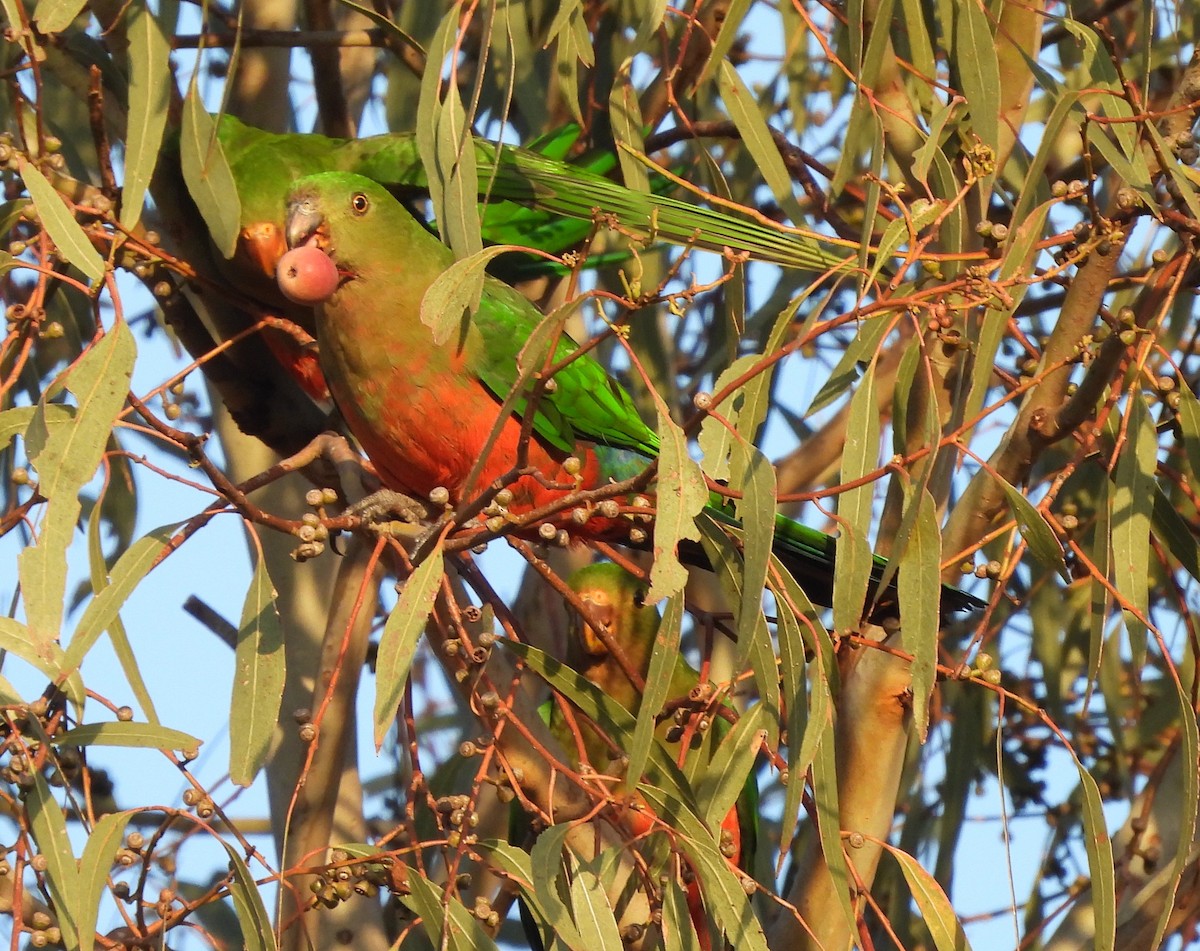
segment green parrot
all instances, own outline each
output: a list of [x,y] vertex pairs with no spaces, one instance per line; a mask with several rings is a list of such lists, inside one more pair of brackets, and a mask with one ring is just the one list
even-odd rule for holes
[[[387,487],[425,500],[436,487],[446,489],[453,504],[507,476],[521,457],[523,404],[500,420],[501,405],[516,384],[518,355],[543,317],[533,304],[506,284],[486,277],[481,304],[462,335],[438,344],[419,316],[423,297],[436,278],[454,264],[454,254],[431,235],[382,186],[362,176],[337,172],[313,175],[295,183],[288,200],[286,235],[291,248],[278,267],[279,288],[292,300],[315,308],[320,363],[336,404]],[[641,420],[627,391],[596,361],[563,336],[552,355],[556,363],[576,357],[555,374],[532,414],[532,437],[524,448],[524,474],[509,483],[509,512],[515,516],[557,502],[576,490],[597,488],[639,473],[658,452],[658,435]],[[828,603],[836,543],[829,535],[778,516],[774,550],[815,602]],[[610,516],[601,506],[555,516],[572,537],[628,541],[632,522],[620,515]],[[970,594],[943,585],[942,604],[951,611],[983,605]],[[872,577],[878,584],[887,563],[877,558]],[[712,516],[728,522],[728,515],[713,505]],[[475,484],[467,484],[479,460],[483,459]]]

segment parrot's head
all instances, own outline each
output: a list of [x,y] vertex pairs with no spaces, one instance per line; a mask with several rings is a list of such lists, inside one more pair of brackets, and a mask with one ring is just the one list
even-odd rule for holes
[[[640,637],[647,622],[657,629],[658,615],[654,609],[645,606],[645,586],[634,576],[614,563],[598,563],[581,569],[573,574],[568,582],[588,608],[593,618],[603,624],[609,633],[625,646],[629,641]],[[609,650],[589,619],[583,618],[579,620],[578,641],[585,663],[600,663],[608,656]]]
[[277,279],[284,294],[296,302],[311,305],[323,303],[348,281],[354,280],[364,270],[369,270],[372,257],[379,249],[371,235],[385,233],[390,223],[386,218],[407,214],[380,185],[364,177],[347,173],[328,172],[302,178],[291,188],[286,203],[285,236],[290,251],[279,261]]

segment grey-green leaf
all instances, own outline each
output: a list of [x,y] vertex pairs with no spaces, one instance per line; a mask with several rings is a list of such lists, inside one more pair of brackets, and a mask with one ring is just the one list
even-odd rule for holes
[[20,163],[20,173],[43,225],[64,259],[75,265],[94,285],[103,280],[105,269],[105,260],[94,247],[61,196],[32,162],[22,159]]
[[55,746],[100,746],[170,750],[197,750],[203,741],[182,731],[147,723],[119,722],[87,723],[52,737]]
[[202,216],[214,243],[222,255],[229,259],[233,255],[239,235],[241,213],[236,181],[216,134],[215,122],[204,108],[197,91],[193,86],[184,101],[180,141],[182,171],[189,191]]
[[395,715],[421,635],[433,606],[443,575],[443,549],[438,545],[405,582],[399,601],[389,616],[381,636],[376,669],[377,680],[374,713],[374,736],[376,747],[380,747]]
[[282,626],[275,601],[276,593],[268,575],[265,559],[260,556],[245,598],[235,651],[235,673],[230,712],[230,778],[236,785],[249,786],[265,762],[277,723],[286,677],[286,666]]
[[125,154],[125,180],[122,188],[120,222],[123,228],[132,230],[140,220],[146,190],[154,170],[161,147],[172,81],[169,62],[170,44],[163,27],[143,2],[135,6],[128,31],[130,70],[128,125]]

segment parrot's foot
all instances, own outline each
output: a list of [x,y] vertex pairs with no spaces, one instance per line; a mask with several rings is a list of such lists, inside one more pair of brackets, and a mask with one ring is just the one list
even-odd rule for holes
[[402,493],[384,487],[348,507],[345,514],[360,517],[367,528],[377,533],[407,538],[416,538],[426,533],[428,523],[435,515],[427,504]]

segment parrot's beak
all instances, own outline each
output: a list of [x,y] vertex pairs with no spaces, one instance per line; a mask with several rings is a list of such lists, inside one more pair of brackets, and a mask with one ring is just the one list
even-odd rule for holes
[[[579,591],[580,598],[591,610],[594,616],[610,630],[616,617],[616,608],[607,592],[600,589]],[[585,653],[592,659],[608,655],[608,648],[590,623],[582,621],[580,637]]]
[[285,235],[288,247],[294,249],[318,239],[315,243],[320,247],[326,232],[325,222],[315,198],[311,196],[299,195],[289,201]]

